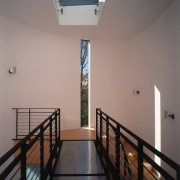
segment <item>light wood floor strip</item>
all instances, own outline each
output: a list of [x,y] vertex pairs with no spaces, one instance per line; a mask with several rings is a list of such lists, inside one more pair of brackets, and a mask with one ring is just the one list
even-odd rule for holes
[[91,129],[86,129],[83,128],[79,129],[67,130],[61,131],[61,140],[95,140],[96,138],[95,130]]

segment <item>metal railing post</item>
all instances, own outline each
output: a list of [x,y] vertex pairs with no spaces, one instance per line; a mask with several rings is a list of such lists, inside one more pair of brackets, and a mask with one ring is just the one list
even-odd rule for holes
[[57,142],[57,111],[55,114],[55,142]]
[[138,144],[138,180],[143,180],[143,145],[141,141],[139,139]]
[[110,117],[106,116],[106,152],[109,158],[109,118]]
[[[106,151],[108,159],[110,159],[109,152],[109,118],[110,117],[106,116]],[[107,177],[109,180],[109,163],[107,163],[106,171],[107,173]]]
[[30,124],[31,126],[30,119],[31,121],[30,115],[31,111],[30,113],[30,109],[27,110],[29,110],[28,114],[29,112],[29,134],[30,132]]
[[60,127],[61,116],[61,112],[59,108],[58,113],[59,113],[58,118],[58,123],[59,129],[58,127],[59,135],[59,142],[61,139],[60,131],[61,125]]
[[50,119],[50,135],[49,133],[50,139],[50,156],[52,152],[52,145],[53,147],[52,142],[52,116]]
[[177,171],[177,176],[176,174],[177,179],[180,179],[180,164]]
[[40,179],[43,180],[44,178],[44,130],[43,125],[40,129]]
[[[126,158],[126,154],[124,152],[124,158],[123,156],[124,160],[124,176],[126,179],[127,176],[127,172],[126,174],[127,168],[127,163]],[[121,173],[121,172],[120,171],[120,173]]]
[[116,163],[115,164],[118,175],[117,176],[121,175],[120,174],[120,128],[119,124],[117,124],[116,133],[115,142],[116,140],[115,144],[116,148],[115,152],[116,150]]
[[16,109],[16,140],[18,137],[18,109]]
[[98,108],[96,108],[96,142],[98,138]]
[[[99,120],[100,121],[98,117],[99,117],[98,111],[102,112],[101,111],[101,109],[100,108],[96,108],[96,142],[98,139],[98,132],[100,132],[100,127],[98,125]],[[100,116],[100,118],[101,118],[101,117]],[[100,137],[99,136],[99,138],[100,138]]]
[[102,116],[102,111],[100,111],[100,138],[99,136],[100,140],[100,144],[102,145],[102,139],[103,129]]
[[[50,147],[49,154],[49,158],[51,158],[52,154],[52,150],[53,146],[52,141],[52,124],[53,120],[51,115],[50,120],[50,132],[49,136],[50,140],[49,149]],[[52,170],[52,163],[51,161],[49,167],[51,168],[49,170],[51,176]]]
[[22,156],[21,161],[21,180],[26,180],[26,141],[22,144],[21,149],[21,154]]

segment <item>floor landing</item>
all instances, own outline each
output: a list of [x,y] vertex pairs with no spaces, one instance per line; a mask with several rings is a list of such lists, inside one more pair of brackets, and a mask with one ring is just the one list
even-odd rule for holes
[[67,130],[61,131],[61,140],[95,140],[96,138],[96,134],[94,129],[92,128],[81,128],[79,129]]

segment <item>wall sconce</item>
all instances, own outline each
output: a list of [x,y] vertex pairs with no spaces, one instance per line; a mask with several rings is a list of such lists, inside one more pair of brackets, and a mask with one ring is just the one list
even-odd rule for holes
[[9,71],[10,74],[15,74],[16,72],[16,67],[14,66],[10,66]]
[[169,116],[171,119],[175,119],[175,115],[173,114],[169,114],[168,111],[164,111],[164,117],[166,120]]
[[133,94],[135,95],[139,95],[140,94],[140,90],[138,89],[133,89]]
[[175,115],[174,114],[170,114],[169,116],[171,119],[175,119]]

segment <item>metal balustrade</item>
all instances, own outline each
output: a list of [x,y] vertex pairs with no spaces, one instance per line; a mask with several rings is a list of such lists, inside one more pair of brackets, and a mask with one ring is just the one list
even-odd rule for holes
[[15,110],[16,116],[16,139],[21,139],[31,132],[34,128],[35,128],[43,121],[55,111],[58,109],[56,108],[13,108],[11,109]]
[[[43,109],[43,114],[50,113],[50,115],[34,129],[32,131],[28,131],[23,134],[24,138],[20,140],[15,140],[15,146],[11,149],[3,156],[0,159],[0,167],[1,171],[0,175],[0,179],[4,180],[5,179],[19,179],[23,180],[30,179],[42,179],[40,180],[48,179],[52,179],[53,172],[55,169],[57,161],[60,151],[60,109],[57,109],[53,112],[45,112],[45,109]],[[32,112],[40,113],[40,109],[24,108],[19,109],[15,108],[19,118],[19,113],[28,109],[29,117],[32,117]],[[19,137],[19,130],[16,136]],[[18,121],[19,124],[19,120]]]
[[[149,180],[155,179],[180,180],[180,166],[176,163],[139,137],[109,116],[98,108],[96,111],[96,143],[97,149],[103,164],[106,170],[107,177],[110,179],[140,180],[146,179]],[[161,160],[162,166],[155,162],[155,156]]]
[[[106,173],[107,179],[111,179],[115,180],[119,179],[130,180],[141,180],[145,179],[150,180],[155,179],[180,180],[180,166],[139,137],[109,116],[100,109],[96,109],[96,147],[100,158]],[[48,109],[16,108],[17,125],[21,125],[23,121],[19,120],[24,116],[27,121],[24,126],[25,131],[24,132],[17,128],[15,146],[0,158],[0,179],[20,179],[24,180],[29,179],[53,179],[53,176],[60,150],[62,141],[60,139],[60,109],[53,108],[49,111]],[[33,129],[33,118],[37,118],[40,124]],[[154,161],[156,155],[161,160],[162,166]],[[42,116],[46,117],[44,121],[42,121]]]

